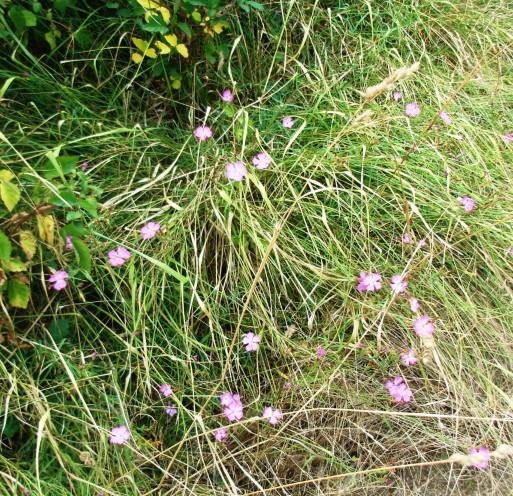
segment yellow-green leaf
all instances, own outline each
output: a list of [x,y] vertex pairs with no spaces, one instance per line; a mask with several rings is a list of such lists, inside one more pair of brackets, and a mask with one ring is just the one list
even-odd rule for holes
[[189,57],[189,53],[187,48],[185,44],[177,44],[175,48],[182,57],[187,58]]
[[4,169],[2,170],[0,170],[0,180],[5,181],[11,181],[15,176],[13,173],[8,170]]
[[4,261],[3,264],[4,269],[10,272],[22,272],[27,270],[27,264],[24,262],[16,258],[17,259],[12,259]]
[[131,40],[134,45],[141,51],[143,52],[148,48],[149,44],[147,41],[134,37]]
[[174,89],[180,89],[181,85],[181,81],[179,80],[173,80],[171,84],[171,87]]
[[202,21],[201,14],[196,10],[191,13],[191,15],[192,19],[198,23]]
[[9,260],[12,250],[12,245],[9,239],[6,234],[2,231],[0,229],[0,259],[4,261]]
[[36,251],[36,247],[37,243],[36,238],[32,232],[27,230],[19,231],[19,238],[21,247],[24,253],[28,260],[32,259]]
[[227,23],[220,21],[222,22],[218,22],[213,25],[213,31],[217,34],[221,34],[225,27],[227,27]]
[[164,36],[165,40],[173,47],[176,47],[178,42],[177,36],[175,34],[172,34]]
[[160,41],[156,41],[155,44],[155,45],[159,50],[160,54],[166,54],[170,53],[171,49],[168,45]]
[[10,211],[12,211],[20,199],[20,191],[16,184],[11,183],[4,180],[0,182],[0,196],[7,209]]
[[18,279],[14,278],[9,281],[7,290],[9,303],[12,307],[24,309],[27,308],[30,296],[30,288],[24,283]]
[[136,52],[132,54],[132,59],[135,63],[139,64],[142,62],[143,58],[143,57],[140,53]]
[[38,226],[39,236],[43,241],[46,241],[49,245],[53,245],[54,241],[54,237],[55,223],[53,216],[49,215],[43,216],[45,215],[37,215],[37,222]]

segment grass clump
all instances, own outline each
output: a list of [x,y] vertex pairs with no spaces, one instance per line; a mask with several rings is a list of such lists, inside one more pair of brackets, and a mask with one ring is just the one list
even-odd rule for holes
[[[0,79],[13,79],[0,103],[2,115],[2,166],[20,174],[26,162],[36,166],[56,147],[87,162],[87,181],[98,188],[98,217],[86,217],[87,233],[83,240],[92,256],[90,272],[77,266],[64,292],[48,291],[25,311],[12,313],[16,339],[4,332],[1,349],[2,441],[0,475],[6,493],[63,494],[422,494],[509,494],[512,458],[492,456],[488,470],[480,471],[449,458],[475,447],[513,444],[511,427],[512,313],[512,144],[501,138],[513,130],[509,117],[513,95],[510,13],[503,2],[379,3],[270,2],[263,11],[231,19],[237,36],[208,93],[168,94],[157,78],[137,74],[129,62],[128,23],[99,36],[94,45],[49,61],[22,55],[4,62]],[[415,297],[436,326],[432,341],[415,335],[408,297]],[[367,100],[361,93],[385,80],[396,69],[420,62],[417,72]],[[226,391],[240,394],[245,416],[235,423],[227,423],[217,396]],[[402,375],[414,398],[404,405],[392,402],[384,381]],[[382,288],[375,292],[357,292],[357,278],[361,271],[382,274]],[[249,172],[241,183],[226,180],[225,165],[243,159]],[[108,443],[112,427],[126,425],[132,436],[123,447]],[[408,277],[407,295],[392,295],[388,281],[396,273]],[[119,268],[109,264],[108,252],[122,246],[132,254]],[[258,353],[245,352],[241,337],[250,331],[261,337]],[[273,162],[265,171],[249,165],[254,154],[267,150]],[[158,236],[142,242],[139,229],[150,220],[161,224]],[[273,427],[261,415],[267,405],[282,410],[284,419]],[[204,122],[213,130],[214,138],[199,144],[191,132]],[[414,347],[418,364],[402,367],[399,354]],[[60,250],[56,256],[63,267],[76,267],[75,254]],[[218,93],[228,86],[236,93],[233,105],[219,101]],[[478,207],[466,214],[458,199],[468,194]],[[417,102],[421,114],[411,119],[403,111],[409,102]],[[47,286],[48,267],[43,264],[32,276]],[[229,430],[226,442],[215,442],[214,433],[223,426]],[[161,384],[170,384],[173,394],[166,398],[158,391]],[[295,119],[291,130],[281,126],[286,115]],[[453,121],[448,126],[438,115],[445,110]],[[56,213],[56,222],[65,224],[65,213]],[[177,415],[165,412],[173,404]],[[395,102],[391,91],[402,92]]]

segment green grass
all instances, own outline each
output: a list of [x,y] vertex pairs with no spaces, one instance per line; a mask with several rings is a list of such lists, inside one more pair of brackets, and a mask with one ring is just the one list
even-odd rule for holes
[[[233,18],[233,33],[243,36],[220,72],[197,65],[210,78],[207,87],[177,100],[143,72],[136,77],[128,55],[128,27],[103,18],[104,34],[89,51],[69,51],[63,60],[4,55],[0,81],[16,76],[0,106],[2,131],[13,147],[1,142],[1,167],[21,171],[21,158],[34,165],[56,146],[89,162],[88,178],[102,190],[100,217],[90,225],[93,234],[86,241],[95,259],[91,281],[77,274],[65,295],[52,293],[43,307],[14,314],[19,343],[0,342],[2,444],[0,452],[0,486],[4,494],[78,495],[227,494],[305,494],[510,494],[513,460],[494,460],[487,472],[437,462],[475,446],[513,444],[513,321],[512,304],[513,150],[500,137],[513,129],[513,59],[512,14],[506,2],[378,2],[310,2],[270,3],[262,13]],[[411,330],[412,316],[405,299],[392,301],[387,285],[376,295],[362,296],[354,290],[359,271],[378,270],[385,280],[407,268],[410,292],[436,321],[435,348],[424,363],[406,369],[398,365],[399,352],[420,342]],[[225,423],[216,395],[225,390],[239,391],[245,407],[245,419],[231,428],[227,445],[213,442],[212,430]],[[262,146],[273,156],[274,164],[264,172],[251,168],[248,180],[229,185],[224,177],[225,160],[244,157],[247,162]],[[396,104],[388,91],[367,104],[358,93],[417,60],[422,65],[415,75],[397,85],[404,99]],[[402,373],[415,395],[407,407],[391,403],[383,382]],[[199,147],[190,132],[204,118],[207,105],[215,139]],[[215,93],[230,84],[237,81],[237,114],[229,116]],[[107,432],[120,422],[129,425],[134,438],[124,447],[110,446]],[[165,381],[173,386],[178,419],[168,418],[157,387]],[[108,266],[106,253],[120,243],[135,253],[121,269]],[[141,244],[138,229],[151,218],[164,225],[160,237]],[[274,429],[259,418],[265,404],[281,407],[285,420]],[[240,335],[249,331],[260,333],[263,342],[257,355],[243,352]],[[61,341],[52,340],[48,325],[61,317],[71,321],[71,333]],[[456,199],[466,193],[479,203],[476,212],[465,216]],[[417,100],[423,111],[416,120],[404,117],[404,103]],[[405,232],[428,243],[421,251],[399,241]],[[454,120],[448,128],[435,116],[444,107]],[[280,126],[284,115],[293,115],[297,122],[290,132]],[[321,363],[314,355],[321,344],[329,354]],[[62,264],[74,264],[72,254],[57,254]],[[406,466],[391,473],[381,467]],[[33,275],[44,285],[45,272]],[[333,477],[368,470],[369,474]],[[297,484],[286,492],[280,485]]]

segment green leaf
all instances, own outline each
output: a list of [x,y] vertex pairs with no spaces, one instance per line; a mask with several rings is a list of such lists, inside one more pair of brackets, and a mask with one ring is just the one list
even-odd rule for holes
[[0,259],[5,261],[10,259],[12,248],[11,242],[4,232],[0,230]]
[[23,272],[27,270],[27,263],[23,262],[17,258],[13,258],[13,259],[3,261],[3,265],[4,269],[9,272]]
[[118,2],[110,1],[111,2],[107,2],[105,6],[108,8],[115,9],[117,9],[119,7],[119,3]]
[[38,170],[43,174],[46,179],[52,179],[61,176],[61,172],[64,175],[75,171],[77,165],[80,157],[78,156],[63,156],[59,157],[53,157],[45,162]]
[[6,437],[8,439],[12,438],[19,430],[20,428],[20,422],[12,415],[7,415],[7,418],[5,422],[3,428],[3,432],[2,430],[1,435]]
[[14,278],[8,281],[8,297],[9,303],[12,307],[24,309],[27,308],[30,296],[30,288],[24,283],[18,279]]
[[247,4],[255,9],[260,11],[264,10],[264,6],[260,3],[255,1],[249,0],[247,2]]
[[178,24],[177,22],[177,26],[184,34],[190,38],[191,38],[193,34],[192,31],[191,27],[187,24],[183,22],[179,22]]
[[23,30],[28,27],[33,27],[37,25],[37,18],[35,14],[29,10],[25,9],[18,5],[13,5],[9,10],[8,14],[15,26],[18,32],[24,31]]
[[70,333],[70,321],[67,319],[54,319],[50,324],[48,328],[49,332],[52,337],[56,342],[60,342],[67,337]]
[[57,10],[62,14],[64,14],[67,8],[73,6],[74,2],[73,0],[54,0],[54,5]]
[[80,48],[84,48],[82,49],[88,48],[93,44],[94,40],[94,39],[91,33],[87,30],[83,28],[73,34],[74,38],[78,44]]
[[72,239],[72,243],[75,249],[75,252],[77,255],[80,267],[85,271],[89,273],[91,270],[92,265],[90,252],[86,244],[81,240],[77,238],[73,237]]
[[57,45],[56,41],[56,37],[54,31],[48,31],[50,32],[46,32],[44,36],[45,39],[49,45],[51,50],[55,50]]
[[169,29],[165,22],[161,16],[155,16],[147,23],[141,24],[142,30],[153,33],[158,33],[165,34],[169,32]]
[[52,197],[49,202],[54,205],[63,207],[67,207],[70,205],[75,206],[78,202],[74,193],[68,190],[60,190],[58,195]]
[[39,14],[41,12],[42,8],[42,4],[38,1],[34,1],[32,4],[32,9],[35,14]]
[[19,201],[21,196],[20,191],[16,184],[11,183],[6,181],[0,181],[0,196],[7,209],[11,212]]
[[95,218],[98,216],[97,211],[97,200],[93,198],[89,198],[87,199],[82,199],[78,201],[78,205],[88,213],[91,217]]
[[75,222],[66,225],[62,228],[61,233],[63,237],[67,236],[68,235],[79,237],[83,236],[86,234],[86,230],[81,222]]

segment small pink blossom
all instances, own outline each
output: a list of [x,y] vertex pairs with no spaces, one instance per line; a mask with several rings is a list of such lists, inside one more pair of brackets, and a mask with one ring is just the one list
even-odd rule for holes
[[243,339],[242,341],[245,346],[245,350],[249,352],[257,351],[261,340],[260,336],[257,335],[252,332],[247,333],[243,335]]
[[109,262],[113,267],[121,266],[130,258],[131,254],[126,248],[120,246],[116,249],[108,252]]
[[165,410],[166,414],[172,417],[176,416],[178,411],[175,405],[168,405]]
[[406,291],[408,284],[408,283],[402,275],[395,275],[391,277],[390,284],[392,291],[397,294],[402,294]]
[[413,102],[412,103],[408,103],[405,108],[405,114],[409,117],[417,117],[421,112],[421,110],[417,103]]
[[502,136],[502,138],[505,144],[509,144],[513,142],[513,131]]
[[269,406],[264,408],[263,413],[263,417],[268,419],[268,420],[271,425],[275,425],[277,424],[282,420],[283,416],[281,410],[277,409],[273,409],[273,408]]
[[387,380],[385,385],[389,393],[392,397],[395,402],[400,403],[406,403],[410,402],[413,397],[411,389],[407,387],[403,380],[399,375],[392,380]]
[[70,235],[69,235],[65,237],[65,247],[67,251],[72,251],[74,248],[72,240],[74,238]]
[[162,384],[159,388],[160,393],[165,397],[168,397],[172,395],[173,393],[173,391],[170,385],[168,384]]
[[369,292],[378,291],[381,287],[381,274],[369,272],[368,274],[362,271],[359,276],[357,288],[358,292]]
[[469,452],[472,462],[472,466],[480,470],[484,470],[488,467],[490,459],[490,450],[486,447],[480,447],[479,449],[471,448]]
[[229,180],[236,181],[241,181],[247,174],[247,170],[245,164],[241,161],[234,161],[236,162],[226,164],[226,176]]
[[283,127],[288,128],[292,128],[295,122],[294,120],[291,116],[287,116],[283,118],[282,123]]
[[67,280],[69,275],[66,271],[62,270],[58,270],[50,276],[49,275],[48,281],[52,283],[51,288],[57,291],[60,291],[67,287]]
[[220,397],[221,405],[225,407],[223,412],[227,419],[231,422],[242,419],[243,415],[243,407],[242,403],[238,394],[234,394],[230,392],[224,392]]
[[150,221],[143,226],[140,231],[143,240],[147,240],[152,238],[158,233],[162,226],[158,223]]
[[327,352],[325,348],[321,346],[317,349],[316,354],[317,358],[319,359],[323,359],[327,354]]
[[198,140],[198,141],[202,142],[206,141],[213,136],[213,134],[211,128],[203,125],[198,127],[194,130],[194,135]]
[[233,92],[229,89],[224,89],[221,94],[221,100],[226,103],[232,103],[234,99],[234,97]]
[[472,199],[466,195],[463,196],[458,198],[458,202],[463,206],[464,210],[466,213],[470,213],[474,210],[476,209],[477,205],[476,201]]
[[415,313],[419,311],[420,307],[419,301],[416,298],[412,297],[408,299],[410,307],[410,308],[413,313]]
[[446,125],[450,125],[452,124],[452,120],[448,113],[444,111],[440,111],[442,112],[439,112],[439,116]]
[[128,428],[124,425],[120,425],[120,426],[112,428],[110,433],[109,442],[112,444],[122,445],[126,443],[130,438],[131,434]]
[[392,94],[394,101],[397,102],[401,99],[402,95],[400,91],[394,91]]
[[408,245],[412,243],[412,239],[408,234],[404,234],[402,237],[402,243],[406,245]]
[[426,246],[427,243],[425,239],[420,239],[422,240],[419,240],[417,244],[418,248],[422,248]]
[[416,353],[414,349],[409,349],[409,350],[400,354],[401,360],[403,364],[403,365],[407,366],[414,365],[417,363]]
[[270,155],[266,152],[260,152],[253,157],[252,162],[255,167],[260,170],[263,170],[268,168],[272,161],[272,159]]
[[432,336],[435,329],[435,325],[431,321],[430,317],[425,314],[414,320],[413,324],[413,328],[415,332],[418,336],[428,337]]
[[96,350],[93,350],[90,356],[91,360],[95,360],[96,359],[98,354]]
[[509,250],[509,254],[513,256],[513,247],[510,247]]
[[225,442],[228,437],[228,430],[225,428],[219,428],[214,431],[214,437],[217,442]]
[[80,168],[84,171],[87,171],[85,170],[89,169],[89,163],[86,161],[85,161],[80,164]]
[[286,382],[285,384],[284,382],[283,388],[288,391],[289,390],[292,388],[292,384],[290,382]]

